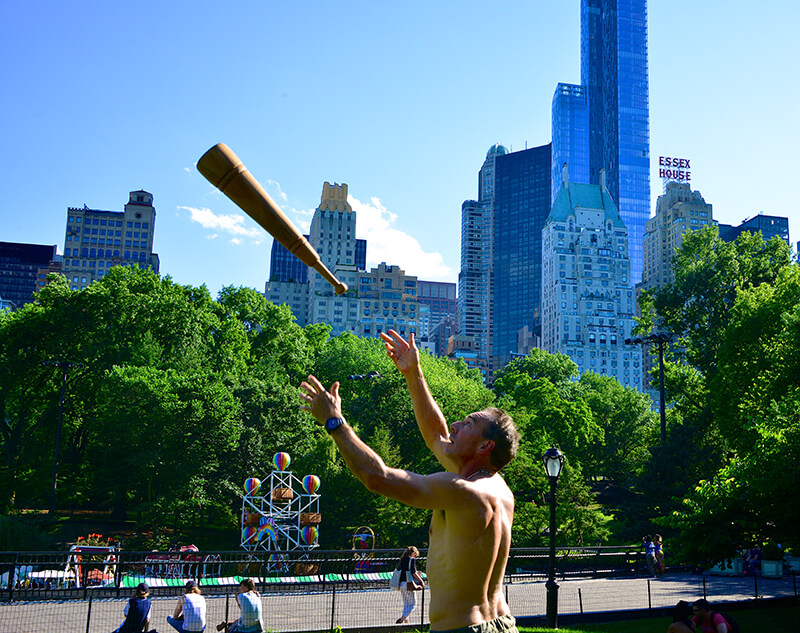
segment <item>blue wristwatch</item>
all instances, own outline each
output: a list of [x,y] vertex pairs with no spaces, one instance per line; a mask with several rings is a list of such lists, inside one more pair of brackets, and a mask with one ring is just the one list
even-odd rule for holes
[[327,419],[324,425],[325,430],[329,433],[331,433],[337,429],[345,423],[344,419],[336,417],[332,417]]

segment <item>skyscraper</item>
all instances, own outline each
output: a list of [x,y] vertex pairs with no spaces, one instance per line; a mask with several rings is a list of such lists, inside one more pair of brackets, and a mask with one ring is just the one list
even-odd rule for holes
[[492,303],[494,307],[491,326],[494,368],[502,367],[510,360],[512,352],[516,352],[519,330],[526,326],[538,333],[540,326],[540,306],[542,251],[542,230],[551,208],[551,143],[542,146],[497,156],[495,162],[495,181],[492,230]]
[[563,353],[571,357],[581,372],[591,371],[617,378],[621,384],[642,390],[641,364],[642,356],[640,347],[623,344],[634,326],[634,293],[630,275],[627,231],[601,177],[599,185],[571,183],[565,169],[563,184],[542,232],[542,347],[552,353]]
[[[269,282],[284,282],[307,283],[308,279],[308,266],[277,241],[273,240],[271,249]],[[309,239],[309,235],[304,235],[307,241]]]
[[461,240],[461,266],[458,283],[458,309],[457,334],[463,337],[472,337],[474,341],[473,350],[485,365],[489,366],[492,353],[492,309],[493,225],[496,159],[508,154],[508,150],[501,144],[494,144],[489,148],[478,176],[478,200],[467,200],[462,205]]
[[[460,335],[474,337],[476,341],[482,336],[486,337],[487,323],[484,307],[484,296],[487,292],[483,272],[486,255],[483,248],[484,216],[484,205],[474,200],[467,200],[462,205],[461,228],[461,266],[458,279],[458,291],[457,330]],[[486,350],[481,348],[482,354]]]
[[590,183],[589,160],[589,112],[585,86],[559,83],[554,94],[552,102],[552,140],[551,199],[554,201],[562,184],[562,172],[564,164],[568,164],[571,182]]
[[650,215],[649,150],[649,96],[647,45],[647,0],[581,0],[581,79],[587,95],[589,112],[589,172],[592,183],[597,184],[599,171],[605,168],[607,175],[607,187],[628,230],[633,281],[639,282],[642,270],[642,245],[645,223]]

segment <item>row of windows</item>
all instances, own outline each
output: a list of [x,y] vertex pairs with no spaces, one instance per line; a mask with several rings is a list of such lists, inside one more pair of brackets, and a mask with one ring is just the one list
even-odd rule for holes
[[[109,220],[98,218],[93,218],[87,217],[84,222],[81,216],[68,216],[68,222],[75,223],[83,223],[84,225],[101,226],[122,227],[124,223],[120,220]],[[126,228],[149,229],[149,222],[142,222],[126,221]]]

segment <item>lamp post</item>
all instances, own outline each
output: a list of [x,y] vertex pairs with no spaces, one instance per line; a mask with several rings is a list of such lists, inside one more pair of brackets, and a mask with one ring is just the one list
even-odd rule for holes
[[546,609],[547,627],[552,628],[557,628],[558,599],[558,585],[555,579],[555,555],[556,509],[556,486],[566,457],[554,445],[544,453],[543,458],[544,469],[550,484],[550,520],[549,524],[550,542],[549,568],[548,579],[546,586],[547,592]]
[[667,333],[658,333],[630,339],[625,339],[625,345],[657,345],[659,353],[659,369],[660,419],[661,423],[660,436],[661,445],[665,444],[666,434],[665,401],[664,378],[664,366],[663,359],[665,346],[672,340],[672,335]]

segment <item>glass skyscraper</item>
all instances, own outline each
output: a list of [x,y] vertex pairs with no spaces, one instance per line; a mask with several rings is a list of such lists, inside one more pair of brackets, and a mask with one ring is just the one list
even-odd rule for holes
[[543,146],[496,156],[494,180],[493,245],[492,334],[494,367],[499,368],[506,364],[517,349],[518,331],[525,326],[537,332],[540,327],[541,267],[542,263],[542,230],[551,208],[551,143]]
[[567,163],[570,182],[589,184],[590,180],[589,149],[589,114],[586,87],[572,84],[559,83],[554,94],[552,104],[552,141],[551,200],[555,200],[563,181],[563,165]]
[[587,94],[589,110],[589,171],[591,184],[598,184],[600,168],[607,171],[607,186],[628,229],[633,281],[639,282],[642,271],[642,246],[645,223],[650,216],[649,149],[649,95],[647,44],[647,0],[581,0],[581,80]]

